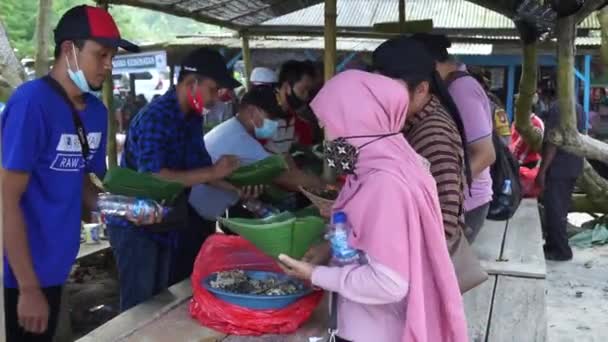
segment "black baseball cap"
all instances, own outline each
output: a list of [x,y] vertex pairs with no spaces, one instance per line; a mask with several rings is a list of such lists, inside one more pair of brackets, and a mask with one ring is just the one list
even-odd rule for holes
[[446,61],[449,57],[448,47],[449,49],[452,44],[448,37],[444,35],[424,33],[418,33],[411,36],[412,39],[416,40],[424,45],[431,54],[436,61],[442,62]]
[[372,70],[392,78],[403,78],[403,76],[420,75],[430,75],[435,69],[435,60],[431,54],[424,45],[415,39],[405,36],[401,36],[386,41],[379,46],[372,54]]
[[241,105],[251,105],[259,108],[263,110],[269,114],[272,119],[280,118],[283,117],[284,112],[278,102],[277,98],[276,93],[273,87],[264,85],[254,86],[245,94],[241,100]]
[[140,48],[136,45],[128,41],[121,38],[117,25],[111,15],[105,10],[99,7],[95,7],[86,5],[81,5],[72,8],[65,13],[59,21],[54,31],[54,37],[56,45],[68,40],[93,40],[105,46],[118,48],[119,47],[130,52],[139,52]]
[[228,69],[225,61],[220,53],[210,48],[200,48],[193,51],[182,61],[180,73],[193,73],[210,78],[216,81],[221,88],[233,89],[242,85],[239,82],[233,78]]

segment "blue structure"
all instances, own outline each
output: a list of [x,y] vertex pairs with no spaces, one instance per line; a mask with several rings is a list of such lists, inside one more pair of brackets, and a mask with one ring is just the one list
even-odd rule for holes
[[[457,59],[466,64],[484,66],[503,67],[507,68],[507,89],[506,109],[510,121],[513,121],[514,110],[513,106],[515,90],[515,81],[516,68],[522,65],[522,56],[518,55],[460,55]],[[584,92],[583,108],[587,119],[590,108],[591,84],[591,65],[592,55],[585,55],[583,58],[583,70],[582,72],[576,68],[574,69],[576,77],[575,80],[577,84],[576,89],[578,89],[578,81],[583,82]],[[557,60],[555,56],[549,55],[538,56],[538,66],[557,66]]]

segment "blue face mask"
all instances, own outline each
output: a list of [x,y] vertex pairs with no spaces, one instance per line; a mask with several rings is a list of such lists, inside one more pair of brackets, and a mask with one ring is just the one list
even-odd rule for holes
[[255,127],[254,133],[255,133],[256,138],[262,139],[266,139],[270,138],[274,136],[277,130],[278,126],[278,122],[265,118],[262,127]]
[[73,50],[74,59],[76,64],[77,71],[72,71],[69,61],[66,56],[67,67],[68,65],[68,74],[70,78],[79,89],[84,93],[89,93],[97,97],[101,96],[99,91],[93,91],[90,87],[88,81],[87,81],[83,71],[79,68],[77,60],[74,45]]

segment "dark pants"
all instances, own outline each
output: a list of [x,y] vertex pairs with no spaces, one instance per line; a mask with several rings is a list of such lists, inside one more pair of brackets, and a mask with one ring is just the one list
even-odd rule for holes
[[17,312],[17,308],[19,295],[19,290],[15,289],[5,288],[4,293],[6,324],[6,334],[7,342],[52,342],[56,330],[61,303],[62,286],[43,288],[42,290],[48,302],[50,311],[47,331],[40,335],[35,335],[24,331],[19,324]]
[[543,230],[545,237],[545,249],[556,255],[563,257],[572,257],[572,251],[568,243],[567,226],[567,217],[571,202],[571,198],[576,182],[576,178],[571,178],[561,179],[548,177],[546,180],[545,188],[541,198],[542,203],[544,207],[544,220]]
[[120,303],[121,311],[125,311],[151,298],[168,287],[169,283],[170,247],[168,240],[164,242],[155,239],[155,235],[131,227],[117,227],[107,226],[109,238],[118,269],[120,286]]
[[473,243],[483,226],[488,215],[490,203],[486,204],[465,213],[465,224],[467,228],[465,232],[465,235],[469,243]]
[[193,271],[194,263],[203,243],[209,236],[215,232],[215,222],[203,220],[200,216],[194,218],[191,214],[190,219],[191,229],[180,231],[175,233],[177,237],[176,243],[171,252],[171,259],[169,271],[169,286],[178,283],[190,277]]

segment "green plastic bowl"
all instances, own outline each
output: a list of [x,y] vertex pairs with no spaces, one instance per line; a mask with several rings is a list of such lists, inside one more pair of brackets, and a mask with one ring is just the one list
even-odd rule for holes
[[262,223],[258,220],[231,218],[221,218],[220,222],[232,231],[238,234],[250,242],[267,255],[276,258],[281,254],[285,254],[296,259],[301,259],[311,246],[321,240],[325,232],[325,221],[319,217],[309,216],[297,218],[293,216],[289,218],[285,217],[281,221],[268,223]]

